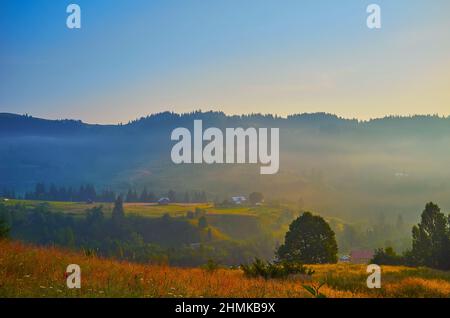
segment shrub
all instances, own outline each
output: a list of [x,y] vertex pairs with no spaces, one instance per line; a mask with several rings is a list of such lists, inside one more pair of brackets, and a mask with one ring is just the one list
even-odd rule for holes
[[241,265],[241,269],[243,270],[245,275],[250,278],[261,277],[265,279],[280,279],[290,277],[288,276],[299,274],[311,276],[315,272],[310,269],[299,263],[288,262],[274,263],[264,261],[256,258],[253,263],[246,265]]
[[374,255],[370,263],[374,264],[383,265],[401,265],[405,263],[403,257],[399,255],[394,251],[392,247],[388,247],[384,249],[381,248],[376,250]]
[[221,268],[220,267],[219,263],[212,259],[209,259],[206,264],[205,264],[201,267],[208,272],[215,272],[217,269]]
[[10,229],[6,222],[6,221],[0,218],[0,239],[8,237]]

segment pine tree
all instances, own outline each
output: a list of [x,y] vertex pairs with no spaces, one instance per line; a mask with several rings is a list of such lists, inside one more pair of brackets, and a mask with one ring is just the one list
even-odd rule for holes
[[9,230],[10,230],[8,225],[7,225],[6,221],[1,218],[0,219],[0,239],[7,238],[9,234]]
[[414,226],[412,231],[413,241],[412,255],[415,262],[419,265],[423,265],[440,269],[450,269],[450,231],[448,219],[440,210],[440,208],[435,204],[431,202],[426,205],[426,207],[421,216],[421,221],[418,225]]
[[145,186],[141,194],[140,198],[140,202],[148,202],[148,192],[146,187]]
[[190,199],[189,194],[187,191],[185,192],[184,201],[186,203],[190,203]]
[[168,197],[171,202],[176,202],[176,195],[175,191],[171,190],[168,193]]
[[119,196],[116,200],[114,204],[114,207],[112,211],[112,220],[114,224],[120,224],[123,220],[125,216],[124,214],[123,201],[122,196]]
[[203,216],[199,218],[198,223],[199,228],[203,229],[207,227],[208,227],[208,225],[207,220],[205,216]]

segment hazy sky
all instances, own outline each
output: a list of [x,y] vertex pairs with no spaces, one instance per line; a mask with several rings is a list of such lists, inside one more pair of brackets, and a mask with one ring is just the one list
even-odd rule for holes
[[[250,113],[255,112],[285,114],[322,111],[364,119],[392,114],[437,113],[450,116],[450,0],[369,0],[309,0],[88,0],[0,0],[0,112],[28,113],[34,116],[50,118],[72,118],[101,123],[124,122],[151,113],[169,110],[183,112],[195,110],[221,110],[227,113]],[[380,4],[382,11],[382,30],[369,30],[366,25],[366,6],[371,3]],[[82,11],[82,30],[69,30],[66,26],[66,6],[71,3],[79,4]]]

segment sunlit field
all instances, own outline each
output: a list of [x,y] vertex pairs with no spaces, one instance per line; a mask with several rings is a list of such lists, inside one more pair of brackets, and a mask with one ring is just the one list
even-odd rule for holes
[[[282,206],[269,207],[267,206],[242,206],[216,207],[211,203],[175,203],[167,205],[159,205],[156,203],[123,203],[124,209],[126,215],[133,215],[152,218],[159,218],[165,215],[175,218],[185,218],[188,212],[194,212],[198,209],[202,210],[207,218],[211,228],[213,236],[219,239],[227,239],[231,238],[242,239],[246,239],[256,233],[257,228],[247,228],[242,224],[261,224],[260,229],[264,229],[270,231],[271,235],[282,238],[287,229],[288,224],[286,220],[283,224],[274,224],[274,221],[278,219],[286,207]],[[61,213],[75,217],[84,217],[89,209],[101,206],[105,216],[110,216],[114,205],[113,203],[96,202],[94,203],[72,202],[39,201],[37,200],[11,200],[2,203],[8,206],[17,205],[21,205],[27,208],[33,208],[43,205],[47,206],[50,211],[57,213]],[[197,223],[197,220],[189,220],[189,222]],[[242,226],[235,226],[239,224]]]
[[[99,258],[53,248],[42,248],[9,241],[0,241],[0,297],[181,297],[312,297],[302,285],[313,286],[325,281],[325,285],[319,291],[329,298],[368,297],[450,297],[450,273],[423,268],[410,268],[399,266],[382,266],[382,289],[367,289],[366,284],[366,267],[362,265],[339,264],[335,265],[318,265],[310,266],[317,272],[309,279],[297,277],[281,280],[272,279],[268,280],[246,278],[240,269],[218,269],[212,271],[200,268],[186,269],[156,265],[142,265]],[[81,289],[70,290],[66,286],[65,269],[70,264],[78,264],[81,268]]]
[[[277,213],[279,209],[275,208],[259,207],[240,207],[238,206],[230,208],[216,208],[210,203],[175,203],[167,205],[159,205],[156,203],[124,203],[124,208],[127,214],[152,217],[160,217],[167,213],[173,217],[185,216],[188,211],[193,211],[197,208],[205,210],[208,214],[215,215],[236,215],[259,216],[272,213]],[[77,202],[60,202],[48,201],[26,200],[9,200],[3,204],[10,205],[20,204],[29,207],[35,207],[44,204],[48,205],[52,211],[75,215],[78,214],[84,215],[87,210],[97,206],[102,206],[106,215],[110,214],[114,204],[102,202],[89,203]]]

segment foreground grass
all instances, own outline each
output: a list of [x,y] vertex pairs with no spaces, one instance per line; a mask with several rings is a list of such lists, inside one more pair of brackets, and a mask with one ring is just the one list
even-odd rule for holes
[[[200,269],[186,269],[152,265],[143,265],[85,256],[81,254],[52,248],[42,248],[9,241],[0,241],[0,297],[232,297],[311,297],[303,288],[302,284],[314,284],[320,281],[326,281],[326,285],[320,291],[328,297],[450,297],[450,273],[436,271],[422,268],[418,269],[388,266],[383,267],[382,288],[378,290],[369,290],[366,286],[365,266],[344,264],[312,266],[316,271],[311,280],[302,281],[301,279],[273,280],[247,279],[240,270],[221,269],[211,272]],[[66,286],[65,270],[68,264],[80,264],[82,272],[82,288],[78,290],[69,290]]]

